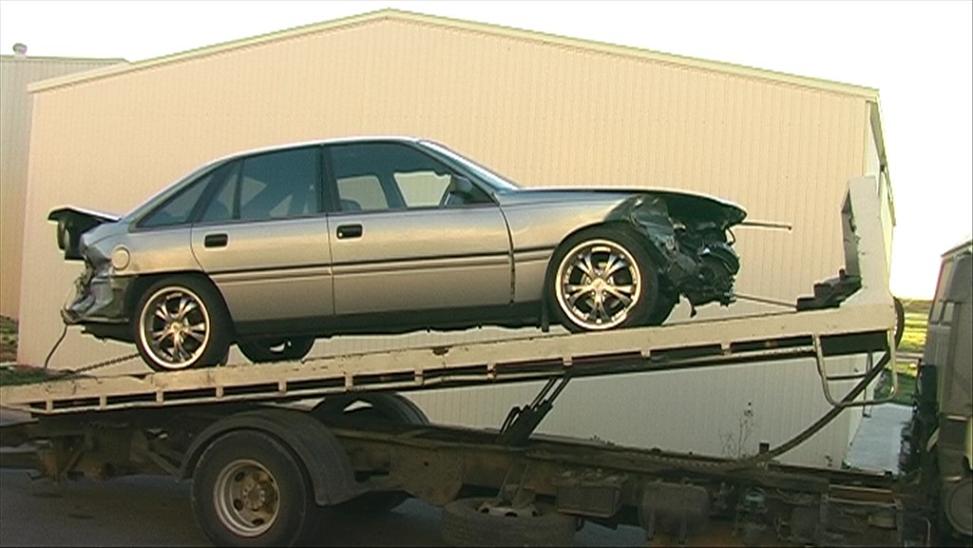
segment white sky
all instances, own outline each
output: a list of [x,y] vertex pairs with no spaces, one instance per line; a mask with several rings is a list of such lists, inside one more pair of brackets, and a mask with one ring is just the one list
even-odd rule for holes
[[928,297],[934,292],[940,253],[969,237],[973,223],[973,2],[682,2],[293,2],[175,2],[51,2],[0,0],[0,51],[8,54],[16,41],[29,45],[28,55],[122,57],[134,61],[287,28],[388,7],[497,24],[722,61],[880,88],[884,133],[899,222],[894,235],[892,290],[903,297]]

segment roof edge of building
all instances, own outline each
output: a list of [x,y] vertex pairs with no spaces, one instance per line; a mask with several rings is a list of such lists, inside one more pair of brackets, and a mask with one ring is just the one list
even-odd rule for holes
[[391,19],[503,36],[558,45],[575,49],[626,56],[783,83],[825,91],[856,96],[871,100],[877,100],[879,92],[874,88],[735,64],[661,52],[651,50],[504,26],[392,9],[375,11],[286,29],[184,51],[131,63],[42,80],[29,86],[28,91],[33,93],[167,64],[313,33],[387,19]]
[[128,59],[116,57],[83,57],[61,56],[24,56],[4,54],[0,54],[0,60],[7,61],[23,62],[40,61],[53,61],[73,63],[96,63],[100,62],[109,63],[129,63]]

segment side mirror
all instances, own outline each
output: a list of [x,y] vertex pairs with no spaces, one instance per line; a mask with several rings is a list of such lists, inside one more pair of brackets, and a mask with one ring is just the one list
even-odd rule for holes
[[466,197],[472,197],[475,191],[475,187],[469,179],[461,176],[453,175],[451,178],[451,192]]

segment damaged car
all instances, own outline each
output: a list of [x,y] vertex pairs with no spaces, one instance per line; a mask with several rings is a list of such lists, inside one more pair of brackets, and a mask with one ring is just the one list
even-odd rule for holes
[[146,364],[159,372],[209,366],[223,362],[233,343],[253,362],[303,359],[317,338],[343,334],[392,334],[424,329],[448,330],[490,325],[513,327],[546,325],[550,319],[575,332],[662,324],[682,297],[693,306],[732,303],[734,278],[741,266],[729,230],[747,216],[741,207],[719,199],[685,192],[631,188],[524,188],[441,144],[416,138],[358,138],[302,143],[237,154],[207,163],[122,217],[71,207],[56,208],[48,217],[57,223],[57,240],[66,260],[83,261],[85,269],[76,282],[76,294],[61,312],[64,321],[98,337],[135,343]]

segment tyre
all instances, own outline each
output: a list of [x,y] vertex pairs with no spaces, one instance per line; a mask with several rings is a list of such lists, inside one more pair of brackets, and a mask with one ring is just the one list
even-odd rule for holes
[[646,324],[652,326],[662,325],[671,314],[673,309],[679,304],[679,294],[671,290],[660,290],[657,304],[648,316]]
[[[425,425],[430,423],[425,414],[411,401],[397,394],[366,394],[356,397],[334,397],[325,399],[312,410],[312,415],[325,422],[345,421],[386,421],[401,424]],[[407,493],[400,491],[377,491],[364,494],[334,507],[330,510],[352,514],[379,514],[391,511],[410,498]]]
[[310,540],[316,531],[317,515],[312,491],[303,468],[290,450],[272,436],[252,430],[240,430],[226,434],[212,442],[199,459],[193,479],[191,501],[197,523],[211,541],[218,546],[290,546]]
[[643,245],[628,230],[606,227],[597,227],[582,231],[563,242],[552,258],[547,291],[556,318],[570,331],[595,331],[649,324],[651,320],[663,321],[669,312],[656,309],[660,306],[659,274]]
[[149,286],[139,299],[133,319],[134,338],[138,351],[147,365],[157,371],[172,371],[217,365],[226,357],[230,343],[232,327],[221,296],[208,281],[194,276],[178,276],[159,280]]
[[239,341],[238,346],[241,352],[253,363],[263,363],[267,362],[303,359],[310,351],[315,341],[314,337],[285,337],[285,338]]
[[370,421],[383,420],[400,424],[429,425],[429,420],[419,407],[409,400],[398,394],[372,393],[352,396],[334,396],[325,398],[312,409],[311,414],[321,421],[330,422],[343,419],[352,420],[365,420]]
[[941,509],[953,531],[969,539],[973,534],[973,475],[968,474],[966,478],[958,482],[945,485],[941,495]]
[[558,513],[552,506],[543,504],[534,504],[536,512],[501,515],[481,511],[482,504],[493,499],[483,498],[467,498],[454,500],[443,508],[442,519],[442,537],[447,544],[455,546],[569,546],[573,543],[577,521],[574,517]]

